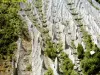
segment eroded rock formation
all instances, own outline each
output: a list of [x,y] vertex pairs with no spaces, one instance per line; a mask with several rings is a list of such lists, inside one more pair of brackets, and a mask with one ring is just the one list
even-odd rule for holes
[[[59,73],[57,70],[59,62],[57,59],[57,57],[53,62],[53,60],[46,56],[45,57],[44,50],[45,49],[44,42],[45,38],[46,38],[50,37],[52,42],[57,43],[61,42],[62,44],[63,51],[68,54],[68,57],[72,60],[73,64],[75,64],[74,68],[80,75],[82,74],[79,63],[80,63],[80,61],[77,56],[77,52],[76,48],[73,47],[73,45],[78,46],[78,43],[82,44],[82,45],[85,51],[85,44],[83,40],[83,34],[81,28],[82,27],[90,34],[93,42],[99,47],[100,47],[100,9],[100,5],[96,2],[93,0],[92,0],[93,4],[93,5],[87,0],[29,0],[25,3],[20,3],[21,9],[19,12],[20,16],[21,16],[23,21],[25,21],[28,27],[29,32],[31,39],[31,41],[29,46],[26,46],[28,49],[30,45],[32,46],[30,49],[32,50],[31,54],[27,55],[23,55],[28,52],[25,52],[21,53],[21,50],[18,52],[22,54],[19,54],[18,62],[19,74],[17,75],[44,75],[44,73],[48,67],[51,67],[54,73],[54,75],[59,75]],[[26,71],[24,67],[26,67],[26,64],[25,64],[28,59],[30,62],[27,63],[31,64],[32,69],[29,73],[26,73]],[[94,8],[97,7],[98,9]],[[24,60],[25,60],[25,62],[23,62]],[[27,58],[27,60],[26,60],[25,59]],[[25,45],[25,42],[24,43]]]

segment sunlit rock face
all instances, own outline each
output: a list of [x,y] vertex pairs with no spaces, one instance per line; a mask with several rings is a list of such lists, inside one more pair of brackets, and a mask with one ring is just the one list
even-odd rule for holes
[[[46,17],[47,22],[46,22],[48,30],[49,30],[49,35],[52,39],[54,42],[58,42],[60,38],[61,42],[62,40],[63,47],[63,51],[67,53],[69,57],[73,62],[76,66],[77,67],[79,68],[77,64],[78,60],[76,55],[75,54],[76,48],[75,51],[72,47],[72,46],[71,42],[75,42],[74,43],[77,48],[78,43],[81,43],[85,50],[85,45],[82,39],[83,39],[83,35],[81,31],[81,26],[83,25],[85,29],[92,37],[92,39],[96,45],[97,44],[100,48],[100,15],[100,11],[98,10],[89,3],[88,0],[42,0],[42,13],[45,14],[45,19]],[[36,15],[38,22],[41,28],[42,25],[41,18],[39,18],[40,16],[39,12],[36,7],[35,5],[35,1],[37,0],[29,0],[25,3],[20,3],[20,5],[22,9],[19,13],[22,18],[23,21],[25,21],[28,27],[29,32],[31,39],[31,49],[32,51],[29,58],[30,59],[30,63],[32,66],[32,70],[30,74],[31,75],[44,75],[45,70],[44,65],[48,68],[48,64],[52,68],[55,75],[60,75],[57,73],[57,66],[58,62],[56,57],[55,63],[47,57],[45,57],[43,53],[44,49],[43,45],[40,44],[43,44],[42,35],[41,31],[35,26],[32,19],[34,14]],[[23,71],[19,69],[21,73],[18,75],[27,75],[29,74],[24,74]],[[19,68],[23,68],[20,66],[23,65],[20,60],[19,66],[20,64]],[[99,6],[100,8],[99,4],[95,4],[97,3],[95,1],[94,5],[98,5],[97,6],[100,10]],[[25,10],[25,9],[29,9],[30,10]],[[23,59],[21,60],[24,60],[24,56]],[[55,65],[56,67],[54,67]]]

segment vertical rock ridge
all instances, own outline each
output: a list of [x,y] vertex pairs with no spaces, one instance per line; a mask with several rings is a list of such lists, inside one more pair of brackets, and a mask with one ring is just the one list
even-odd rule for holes
[[[48,67],[48,66],[52,68],[54,73],[54,75],[60,75],[57,70],[57,65],[59,65],[59,63],[57,63],[57,58],[53,60],[56,60],[54,65],[54,61],[49,58],[45,55],[45,47],[47,43],[45,42],[49,40],[50,42],[54,44],[55,47],[59,43],[63,44],[62,45],[63,51],[61,52],[65,52],[72,61],[75,66],[74,67],[79,74],[82,75],[82,71],[80,68],[80,60],[78,59],[77,50],[75,47],[77,47],[79,43],[82,44],[84,49],[86,48],[85,44],[83,40],[83,36],[82,29],[81,30],[82,26],[86,32],[90,34],[93,42],[98,45],[99,48],[100,46],[100,32],[100,20],[99,22],[100,16],[100,10],[98,10],[90,4],[88,0],[36,0],[28,0],[28,2],[24,4],[25,3],[22,3],[20,4],[22,9],[20,12],[20,14],[22,18],[26,23],[28,25],[28,29],[31,37],[31,41],[32,51],[30,55],[31,62],[32,68],[32,73],[31,71],[30,75],[44,75],[44,73]],[[43,62],[46,67],[46,69],[44,68],[43,67]],[[19,75],[24,75],[20,73]],[[60,55],[58,52],[58,56]],[[74,44],[74,47],[73,46]]]

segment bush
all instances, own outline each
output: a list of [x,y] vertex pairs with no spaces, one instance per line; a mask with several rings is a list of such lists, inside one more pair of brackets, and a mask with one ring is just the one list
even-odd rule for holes
[[100,52],[97,47],[96,49],[95,47],[96,50],[94,55],[90,55],[90,52],[86,52],[85,54],[85,58],[81,61],[81,66],[84,74],[88,75],[92,75],[93,73],[93,75],[97,74],[100,70]]
[[83,59],[84,55],[84,50],[82,45],[80,44],[79,43],[77,49],[78,57],[79,59]]
[[62,52],[61,51],[59,59],[63,60],[64,59],[68,58],[68,55],[66,53]]
[[96,44],[95,44],[92,49],[93,50],[96,52],[99,52],[100,50],[97,46]]
[[74,66],[71,60],[69,59],[67,54],[63,52],[61,52],[59,59],[61,64],[60,67],[60,69],[62,73],[67,75],[71,74],[72,69],[73,71],[73,66]]
[[11,54],[12,55],[14,51],[17,47],[16,41],[18,40],[19,36],[22,36],[21,39],[22,37],[27,40],[29,39],[28,35],[29,37],[28,32],[29,31],[25,29],[28,29],[24,27],[26,27],[22,21],[21,20],[20,16],[18,14],[19,9],[20,11],[19,4],[20,3],[16,3],[8,2],[6,3],[0,3],[0,54],[4,55],[8,55]]
[[[81,65],[83,69],[83,73],[87,75],[95,74],[99,72],[100,69],[100,64],[99,63],[100,61],[98,61],[98,59],[95,59],[95,58],[86,59],[81,62]],[[100,60],[100,59],[99,59]],[[98,65],[98,66],[97,66]]]
[[30,64],[28,64],[26,68],[27,71],[32,71],[32,65]]
[[91,34],[90,36],[86,30],[85,32],[85,30],[82,26],[81,28],[83,35],[83,40],[85,44],[86,48],[86,49],[90,51],[92,49],[93,45],[92,39],[91,38]]
[[70,75],[80,75],[75,71],[73,69]]
[[41,0],[37,0],[36,2],[35,0],[35,4],[36,8],[42,8],[42,4]]
[[61,63],[61,66],[60,67],[63,72],[64,73],[65,73],[69,70],[73,70],[73,66],[75,66],[71,63],[73,62],[68,58],[64,59],[63,60]]
[[17,3],[11,3],[7,2],[9,3],[0,3],[0,54],[4,55],[13,54],[13,52],[17,47],[18,46],[14,43],[18,40],[20,30],[20,26],[22,25],[21,19],[19,17],[17,13],[18,13],[19,8],[19,4]]
[[100,3],[100,0],[95,0],[99,3]]
[[57,52],[59,53],[63,50],[62,46],[63,46],[62,42],[59,42],[56,47],[57,47]]
[[50,41],[49,40],[46,44],[45,51],[44,50],[45,55],[49,56],[50,58],[55,59],[55,58],[57,55],[57,50],[53,43]]
[[50,67],[44,75],[54,75],[53,72],[53,71]]
[[[83,36],[84,40],[84,41],[86,45],[86,51],[84,55],[84,58],[81,62],[81,66],[82,70],[85,75],[93,75],[97,74],[100,70],[100,66],[99,61],[100,63],[100,57],[99,59],[100,55],[100,49],[96,46],[98,45],[94,45],[94,43],[93,43],[90,35],[82,28],[82,30],[84,37]],[[95,51],[95,54],[93,55],[90,54],[90,51],[93,51],[91,50]],[[80,55],[81,57],[81,54]]]

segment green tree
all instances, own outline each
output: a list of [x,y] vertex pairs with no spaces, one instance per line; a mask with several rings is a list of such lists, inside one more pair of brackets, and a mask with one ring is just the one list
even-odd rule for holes
[[53,72],[54,71],[50,68],[49,68],[44,75],[54,75]]
[[84,50],[82,45],[80,44],[79,43],[77,49],[78,57],[79,59],[83,59],[84,55]]
[[13,3],[9,2],[3,3],[0,2],[0,53],[2,56],[5,55],[11,55],[12,56],[14,51],[16,48],[17,47],[16,42],[18,40],[19,34],[20,33],[24,32],[21,30],[23,30],[22,25],[23,27],[23,22],[21,20],[20,15],[19,17],[18,12],[20,8],[19,7],[19,3]]
[[54,47],[55,43],[54,45],[51,41],[49,41],[46,43],[45,52],[44,50],[45,55],[47,55],[48,56],[54,60],[57,55],[57,50],[55,46]]
[[100,3],[100,0],[95,0],[99,3]]
[[61,64],[60,67],[61,72],[65,75],[70,75],[73,69],[73,65],[74,66],[71,60],[69,59],[67,54],[63,52],[61,52],[60,55],[59,59]]
[[75,71],[73,69],[70,75],[80,75]]
[[94,45],[94,49],[95,53],[92,55],[90,55],[90,51],[86,51],[84,59],[81,61],[81,66],[84,74],[87,75],[93,75],[97,74],[100,70],[100,49],[96,46],[98,45]]
[[95,44],[92,49],[93,50],[97,52],[99,52],[100,50],[97,46],[96,44]]

